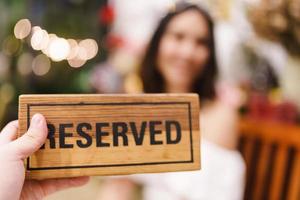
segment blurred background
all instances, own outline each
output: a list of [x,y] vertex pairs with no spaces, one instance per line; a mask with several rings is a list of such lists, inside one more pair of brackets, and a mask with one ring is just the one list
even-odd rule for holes
[[[141,55],[157,23],[174,2],[170,0],[150,1],[142,0],[118,1],[91,1],[79,0],[47,1],[32,0],[28,1],[10,0],[0,0],[0,7],[0,85],[0,117],[1,127],[10,120],[17,118],[17,106],[19,94],[52,93],[93,93],[140,92],[142,87],[136,72]],[[215,0],[193,1],[201,3],[211,14],[215,21],[217,54],[220,73],[219,79],[228,81],[239,86],[248,100],[244,100],[243,112],[259,117],[294,123],[299,123],[300,94],[300,73],[299,60],[300,52],[299,1],[295,0],[229,0],[225,1]]]
[[[143,89],[141,80],[137,73],[140,61],[149,40],[158,23],[168,10],[174,7],[176,1],[170,0],[57,0],[30,0],[26,1],[18,0],[0,0],[0,127],[2,128],[7,122],[17,118],[18,104],[18,98],[19,94],[80,93],[140,93]],[[195,0],[190,2],[199,4],[211,14],[215,23],[215,31],[216,51],[220,74],[218,78],[219,82],[225,82],[238,88],[241,101],[239,108],[239,119],[252,119],[256,122],[251,125],[246,125],[245,132],[268,121],[280,130],[287,130],[291,129],[299,134],[300,116],[300,0]],[[289,155],[293,159],[296,154],[294,149]],[[240,149],[243,154],[241,143]],[[291,160],[289,166],[293,164]]]

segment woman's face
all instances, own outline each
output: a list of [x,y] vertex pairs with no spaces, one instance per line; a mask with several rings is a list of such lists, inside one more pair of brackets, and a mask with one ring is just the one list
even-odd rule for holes
[[182,90],[182,88],[186,88],[186,90],[190,90],[194,82],[200,75],[209,57],[210,52],[207,43],[209,36],[209,32],[207,23],[201,14],[193,9],[182,13],[174,17],[167,26],[166,31],[162,37],[159,47],[157,64],[159,70],[164,78],[167,87],[170,86],[178,88],[178,90]]

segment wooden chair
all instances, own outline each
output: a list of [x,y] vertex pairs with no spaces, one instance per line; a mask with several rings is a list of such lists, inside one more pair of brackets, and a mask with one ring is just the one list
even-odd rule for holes
[[248,119],[242,119],[239,124],[240,139],[239,140],[239,148],[245,160],[247,168],[246,186],[244,200],[276,200],[280,199],[293,200],[300,200],[300,127],[293,125],[282,124],[271,122],[256,121]]

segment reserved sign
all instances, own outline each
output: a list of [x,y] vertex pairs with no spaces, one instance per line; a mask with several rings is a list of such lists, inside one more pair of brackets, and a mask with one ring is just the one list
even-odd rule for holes
[[30,120],[35,113],[41,113],[46,117],[48,128],[48,136],[44,145],[34,154],[25,161],[26,171],[26,177],[38,179],[90,175],[115,175],[139,173],[166,172],[175,171],[200,170],[199,102],[198,94],[175,94],[103,95],[93,94],[91,95],[20,95],[19,100],[19,135],[25,134],[30,124]]

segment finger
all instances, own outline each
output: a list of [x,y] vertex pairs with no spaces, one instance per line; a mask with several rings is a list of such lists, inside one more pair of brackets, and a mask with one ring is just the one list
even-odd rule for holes
[[2,130],[0,134],[0,145],[6,144],[14,140],[15,140],[16,136],[17,136],[18,128],[18,121],[16,120],[14,121],[13,121],[7,124]]
[[32,119],[30,125],[30,126],[27,132],[19,138],[10,143],[9,144],[13,152],[23,159],[29,156],[39,149],[45,141],[47,136],[47,127],[45,118],[40,114],[35,114]]
[[52,179],[44,180],[40,181],[40,185],[43,191],[46,196],[58,191],[69,188],[73,187],[77,187],[81,186],[85,184],[89,181],[89,177],[77,177],[73,178],[56,179]]

